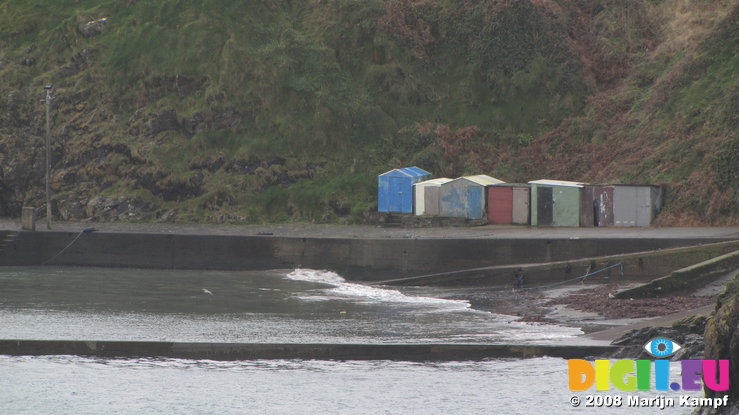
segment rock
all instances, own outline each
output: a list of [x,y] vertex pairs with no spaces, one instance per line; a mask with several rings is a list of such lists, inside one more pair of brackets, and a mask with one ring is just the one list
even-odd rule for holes
[[160,197],[166,201],[181,201],[190,199],[202,195],[205,191],[202,187],[204,180],[204,175],[199,171],[188,177],[168,176],[160,180],[150,189],[155,195]]
[[177,218],[177,213],[176,209],[171,209],[166,211],[160,215],[158,221],[161,222],[166,222],[171,223],[175,222],[176,216]]
[[208,105],[212,106],[218,104],[219,104],[223,101],[225,97],[225,93],[217,93],[215,94],[211,94],[207,96],[206,101]]
[[183,120],[183,125],[186,130],[188,134],[193,135],[207,130],[207,121],[213,118],[212,113],[205,111],[201,111],[195,113],[188,119]]
[[32,66],[36,64],[36,60],[34,57],[30,57],[26,56],[21,60],[21,64],[25,66]]
[[234,161],[229,165],[225,168],[226,172],[232,173],[243,174],[255,174],[255,171],[258,166],[258,162],[251,162],[247,160],[243,159],[239,159]]
[[88,201],[85,212],[88,217],[103,221],[115,221],[126,220],[141,217],[143,213],[149,209],[149,204],[135,198],[100,196],[96,196]]
[[214,128],[219,129],[229,128],[239,123],[241,120],[239,113],[235,108],[231,107],[225,107],[215,112],[214,117]]
[[696,334],[703,335],[706,325],[709,316],[703,315],[696,315],[689,317],[685,318],[674,323],[672,327],[678,330],[683,332]]
[[694,359],[701,359],[704,353],[704,345],[702,335],[688,332],[674,327],[644,327],[646,328],[632,330],[623,335],[622,337],[612,342],[613,345],[622,346],[618,351],[609,356],[613,358],[652,359],[654,358],[645,352],[644,347],[651,339],[660,337],[669,339],[679,344],[682,348],[670,358],[671,360]]
[[62,220],[80,220],[86,218],[85,211],[85,206],[81,202],[77,201],[71,201],[65,200],[59,202],[58,205],[59,214]]
[[151,118],[145,123],[148,130],[148,133],[154,135],[162,131],[179,130],[180,126],[177,116],[176,111],[171,109],[166,109],[155,114],[151,114]]
[[268,166],[279,165],[285,165],[286,161],[284,158],[280,157],[272,157],[274,158],[267,159],[266,162]]
[[81,34],[86,37],[90,37],[98,35],[102,33],[110,20],[106,17],[98,19],[86,22],[87,23],[79,23],[77,27]]
[[[735,387],[739,384],[739,335],[739,273],[736,273],[733,279],[727,284],[725,289],[718,297],[715,310],[707,322],[704,335],[705,343],[705,359],[730,359],[730,390],[726,392],[717,392],[709,390],[704,390],[706,398],[721,398],[728,394],[733,409],[739,407],[739,388]],[[699,413],[704,414],[738,414],[730,408],[716,411],[707,410]]]
[[210,215],[206,217],[207,221],[219,224],[232,223],[247,223],[247,217],[243,216],[228,214],[220,214],[216,214]]
[[86,213],[88,217],[95,217],[111,210],[117,207],[120,202],[118,202],[117,198],[113,198],[102,196],[98,196],[89,200],[86,206]]
[[190,163],[188,167],[191,170],[206,170],[212,173],[216,171],[222,167],[225,163],[225,159],[223,154],[218,154],[214,156],[207,158],[199,158],[193,159]]

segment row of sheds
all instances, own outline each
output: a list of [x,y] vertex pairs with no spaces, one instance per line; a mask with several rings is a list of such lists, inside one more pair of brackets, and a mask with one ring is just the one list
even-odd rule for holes
[[390,170],[378,176],[378,211],[474,219],[484,219],[493,224],[530,224],[534,226],[649,226],[662,205],[663,190],[660,186],[644,185],[595,185],[578,182],[547,180],[538,180],[525,183],[507,183],[487,175],[464,176],[456,179],[442,178],[431,179],[431,174],[417,167]]

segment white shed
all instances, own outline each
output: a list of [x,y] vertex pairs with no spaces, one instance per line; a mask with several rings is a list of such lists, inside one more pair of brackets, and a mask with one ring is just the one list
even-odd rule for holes
[[438,178],[416,183],[414,185],[414,213],[419,216],[424,215],[439,215],[440,211],[439,204],[439,200],[440,188],[442,184],[452,181],[452,179],[446,178]]

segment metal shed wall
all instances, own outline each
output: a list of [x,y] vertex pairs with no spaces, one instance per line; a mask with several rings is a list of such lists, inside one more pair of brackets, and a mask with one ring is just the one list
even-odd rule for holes
[[529,202],[530,198],[529,193],[530,190],[528,185],[494,185],[487,188],[487,218],[490,223],[505,224],[528,224],[530,207]]
[[436,187],[427,187],[424,192],[424,202],[425,210],[424,214],[437,216],[440,215],[440,186]]
[[443,216],[456,217],[462,217],[470,219],[482,219],[485,215],[485,186],[464,178],[460,178],[441,185],[440,192],[440,213]]
[[489,222],[495,224],[508,224],[512,223],[513,203],[513,188],[507,187],[492,186],[488,188],[488,204],[487,217]]
[[422,215],[439,215],[439,192],[441,184],[446,183],[452,180],[448,178],[438,178],[416,183],[413,185],[414,197],[414,213],[419,216]]
[[582,196],[581,219],[581,226],[585,227],[602,226],[610,226],[614,225],[613,205],[613,186],[607,185],[586,185],[583,189]]
[[531,224],[535,226],[564,226],[577,227],[580,225],[582,185],[565,185],[543,184],[531,182]]
[[613,197],[614,199],[614,226],[649,226],[654,219],[662,204],[662,188],[657,186],[641,185],[615,185]]
[[513,203],[512,222],[515,224],[528,224],[530,217],[530,189],[527,185],[526,187],[513,187]]
[[382,174],[378,176],[378,212],[413,213],[413,184],[430,178],[430,173],[416,167],[408,167],[410,168],[395,169]]

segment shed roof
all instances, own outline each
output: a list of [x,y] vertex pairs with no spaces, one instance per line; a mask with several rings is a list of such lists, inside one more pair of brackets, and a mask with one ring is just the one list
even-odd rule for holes
[[581,188],[588,183],[581,182],[565,181],[556,180],[542,179],[543,180],[529,181],[530,184],[534,184],[554,186],[575,187]]
[[497,184],[504,183],[503,181],[493,177],[486,175],[474,175],[470,176],[464,176],[455,180],[465,179],[476,183],[480,185],[485,186]]
[[633,187],[662,187],[661,185],[647,184],[625,184],[615,183],[613,184],[609,184],[609,186],[614,186]]
[[396,175],[403,175],[409,177],[419,177],[424,176],[432,174],[428,172],[415,166],[410,166],[412,167],[400,168],[391,170],[384,173],[379,176],[391,175],[389,174]]
[[493,186],[502,187],[530,187],[530,184],[528,183],[509,183],[505,182],[503,183],[498,183],[493,185]]
[[452,179],[448,178],[435,178],[437,179],[432,179],[420,182],[415,183],[412,185],[417,186],[439,186],[444,183],[446,183],[452,181]]

